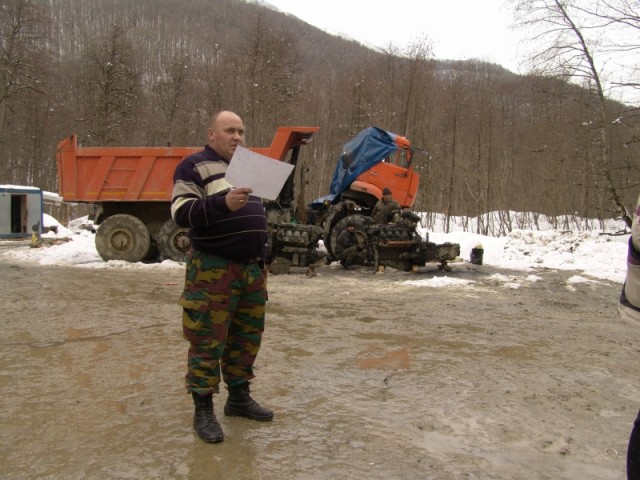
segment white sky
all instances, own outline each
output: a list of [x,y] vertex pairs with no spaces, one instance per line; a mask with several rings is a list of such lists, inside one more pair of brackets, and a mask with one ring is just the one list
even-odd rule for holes
[[[480,245],[484,248],[483,264],[513,270],[518,273],[497,274],[493,276],[497,286],[505,288],[520,288],[541,279],[535,272],[539,269],[573,270],[577,273],[569,278],[565,288],[572,289],[574,283],[603,282],[610,281],[623,284],[626,272],[626,260],[629,235],[614,236],[602,235],[600,230],[577,232],[549,230],[515,230],[505,237],[489,237],[462,231],[461,219],[453,219],[453,230],[459,230],[449,233],[429,232],[429,240],[436,243],[452,242],[460,244],[462,261],[469,262],[470,250]],[[0,255],[12,259],[48,265],[63,265],[87,268],[170,269],[184,269],[184,265],[170,260],[157,263],[129,263],[122,261],[103,261],[95,249],[95,235],[84,229],[76,229],[82,220],[86,221],[86,217],[73,222],[72,230],[63,227],[52,217],[44,215],[44,226],[58,226],[58,235],[48,232],[44,237],[67,237],[73,240],[59,245],[40,248],[31,248],[27,245],[17,248],[0,251]],[[474,281],[458,278],[455,269],[464,268],[463,264],[453,262],[451,273],[445,276],[437,274],[437,269],[433,266],[433,275],[428,274],[407,275],[405,282],[428,288],[438,288],[450,285],[462,285],[474,289]],[[624,223],[611,221],[606,226],[606,231],[611,232],[624,230]],[[321,277],[323,268],[341,268],[338,262],[317,270]],[[539,221],[544,224],[544,216]],[[445,222],[441,219],[438,224]]]
[[[433,48],[434,57],[439,60],[458,60],[477,59],[498,64],[515,73],[527,74],[527,48],[523,39],[525,32],[513,27],[514,21],[508,6],[508,0],[397,0],[393,1],[369,0],[253,0],[270,4],[279,10],[293,15],[325,31],[351,38],[371,47],[387,47],[391,43],[400,48],[426,35]],[[597,51],[596,63],[601,64],[602,74],[609,98],[631,104],[640,104],[640,92],[630,88],[616,88],[609,91],[610,81],[635,81],[638,76],[628,77],[638,63],[638,55],[635,50],[625,55],[617,51],[612,59],[608,59],[606,53]],[[629,35],[638,35],[632,28]]]
[[512,21],[504,0],[397,0],[393,1],[367,0],[262,0],[283,12],[291,14],[330,33],[346,36],[367,45],[385,47],[392,43],[400,48],[425,35],[432,43],[435,59],[465,60],[473,58],[496,63],[516,73],[523,73],[519,68],[517,33],[509,29]]

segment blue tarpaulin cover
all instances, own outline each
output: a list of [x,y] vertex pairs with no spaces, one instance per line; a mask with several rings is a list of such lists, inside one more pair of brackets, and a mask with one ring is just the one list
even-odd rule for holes
[[370,127],[361,131],[344,145],[342,154],[334,172],[329,194],[313,201],[311,206],[321,204],[325,201],[333,202],[361,174],[381,162],[391,153],[397,150],[396,134],[381,129],[377,127]]

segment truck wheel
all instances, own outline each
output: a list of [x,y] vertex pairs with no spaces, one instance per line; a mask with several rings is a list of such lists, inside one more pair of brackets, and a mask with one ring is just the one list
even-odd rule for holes
[[191,245],[190,239],[187,234],[188,230],[187,228],[177,226],[173,220],[169,218],[162,226],[157,234],[156,240],[160,253],[163,258],[179,262],[185,262]]
[[143,260],[148,254],[151,242],[149,233],[144,223],[136,217],[128,214],[116,214],[105,219],[100,225],[96,234],[95,244],[98,252],[105,261],[114,260],[122,260],[130,262],[138,262]]

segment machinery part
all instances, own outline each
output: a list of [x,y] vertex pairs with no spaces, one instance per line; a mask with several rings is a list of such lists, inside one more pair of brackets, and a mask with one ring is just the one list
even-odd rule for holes
[[396,269],[408,272],[429,262],[437,261],[441,264],[441,268],[447,271],[451,269],[446,262],[453,260],[459,256],[460,248],[459,244],[447,243],[439,245],[423,239],[417,231],[416,220],[420,218],[411,212],[403,212],[398,222],[394,223],[380,224],[374,223],[371,217],[360,214],[348,215],[337,221],[325,239],[326,246],[331,255],[330,260],[337,260],[333,254],[338,236],[349,222],[356,225],[356,233],[360,236],[359,241],[365,243],[366,255],[365,265],[373,267],[374,273],[387,267],[392,267]]
[[156,242],[162,258],[184,263],[191,247],[191,243],[188,234],[188,228],[180,227],[176,225],[172,218],[164,222],[157,234],[156,238]]
[[355,224],[359,241],[366,250],[366,256],[365,265],[373,267],[374,274],[381,267],[389,266],[404,271],[410,271],[416,263],[425,263],[419,254],[421,245],[421,238],[415,233],[415,225],[407,223],[377,224],[370,217],[359,214],[355,214],[344,217],[336,223],[329,235],[327,249],[333,252],[335,248],[338,236],[349,223]]
[[419,249],[419,244],[414,241],[400,240],[399,241],[387,240],[386,243],[378,242],[377,249],[377,253],[375,269],[377,271],[380,266],[386,267],[389,266],[407,272],[412,270],[413,266],[421,263],[424,264],[415,252]]
[[286,274],[290,273],[291,262],[287,259],[282,257],[275,257],[268,265],[269,273],[275,275]]
[[442,244],[436,244],[428,241],[423,247],[423,254],[427,262],[437,261],[444,265],[448,261],[454,260],[460,256],[460,245],[449,242],[446,242]]
[[324,257],[323,253],[318,251],[317,246],[319,241],[322,237],[322,229],[316,225],[293,224],[278,224],[270,226],[269,240],[267,246],[267,256],[266,263],[271,264],[275,259],[279,258],[281,262],[285,259],[289,266],[298,267],[307,267],[311,265],[315,265]]
[[106,218],[99,227],[95,239],[96,248],[101,257],[106,261],[113,260],[122,260],[130,262],[139,262],[146,258],[150,248],[151,240],[148,229],[143,222],[136,217],[128,214],[118,214]]

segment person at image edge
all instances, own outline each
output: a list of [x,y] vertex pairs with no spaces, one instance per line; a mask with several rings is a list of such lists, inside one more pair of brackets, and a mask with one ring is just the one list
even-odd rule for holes
[[[640,197],[639,195],[633,215],[632,230],[629,241],[627,261],[627,270],[625,282],[621,293],[619,311],[622,318],[627,321],[633,322],[636,326],[640,326],[640,205]],[[627,474],[628,480],[640,480],[640,411],[635,420],[629,440],[627,455]]]

